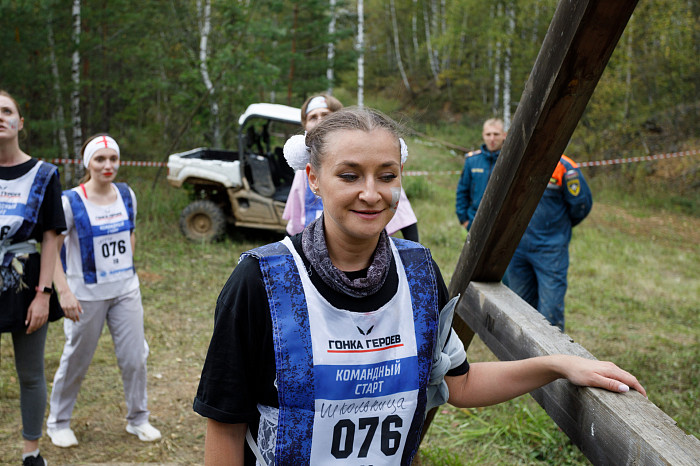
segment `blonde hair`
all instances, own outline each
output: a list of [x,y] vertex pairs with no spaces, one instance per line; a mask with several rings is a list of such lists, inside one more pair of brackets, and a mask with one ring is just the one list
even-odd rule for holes
[[360,130],[366,132],[370,132],[375,129],[384,129],[396,137],[397,150],[400,150],[399,138],[402,132],[400,124],[378,110],[364,107],[347,107],[330,114],[306,134],[306,144],[310,152],[309,162],[315,170],[320,170],[321,159],[327,150],[327,140],[329,135],[336,131],[349,130]]
[[487,126],[499,126],[503,132],[504,128],[504,122],[499,118],[491,118],[487,120],[486,120],[483,125],[484,129]]

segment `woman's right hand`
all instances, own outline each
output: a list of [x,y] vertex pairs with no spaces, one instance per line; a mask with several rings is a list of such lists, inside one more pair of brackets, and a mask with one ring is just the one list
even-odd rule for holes
[[60,294],[60,303],[64,313],[65,317],[73,321],[78,323],[80,314],[82,314],[82,308],[78,300],[70,290],[67,290]]

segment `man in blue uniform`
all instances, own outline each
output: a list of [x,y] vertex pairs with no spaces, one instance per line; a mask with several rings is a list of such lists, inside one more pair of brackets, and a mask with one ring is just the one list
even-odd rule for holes
[[504,281],[511,289],[547,318],[550,323],[564,330],[564,299],[567,287],[567,273],[569,262],[569,253],[568,249],[572,228],[583,220],[591,210],[593,202],[591,192],[577,164],[563,154],[519,244],[508,267]]
[[486,121],[483,125],[482,137],[484,141],[480,149],[466,154],[466,158],[456,193],[456,213],[460,223],[468,230],[473,220],[487,185],[490,176],[505,139],[506,135],[502,120],[493,118]]

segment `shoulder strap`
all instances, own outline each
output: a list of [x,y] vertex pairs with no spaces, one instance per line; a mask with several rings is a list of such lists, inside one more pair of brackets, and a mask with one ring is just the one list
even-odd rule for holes
[[[407,278],[414,310],[414,320],[416,328],[423,329],[416,334],[416,341],[419,360],[432,361],[437,337],[439,317],[437,281],[429,249],[418,243],[403,239],[390,237],[398,252]],[[404,451],[404,458],[413,458],[417,452],[423,424],[423,416],[427,403],[427,391],[421,390],[418,397],[418,405],[406,444],[414,446]],[[430,378],[431,364],[419,365],[419,374],[420,386],[427,386]]]
[[119,183],[114,183],[120,193],[128,215],[129,220],[131,223],[131,231],[136,227],[134,222],[135,218],[133,205],[133,201],[131,195],[131,191],[126,183],[121,182]]
[[76,231],[78,235],[83,272],[83,276],[85,283],[93,284],[97,282],[96,277],[96,270],[92,227],[87,210],[83,201],[78,192],[71,190],[67,190],[63,192],[69,201],[74,221]]
[[239,263],[244,257],[250,256],[259,259],[266,257],[281,255],[291,255],[291,253],[287,247],[280,241],[268,244],[267,244],[242,253],[239,259]]

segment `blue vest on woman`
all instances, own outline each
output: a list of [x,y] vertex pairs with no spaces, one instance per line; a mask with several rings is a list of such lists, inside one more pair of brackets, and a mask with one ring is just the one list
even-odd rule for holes
[[[18,243],[29,240],[32,232],[37,223],[40,209],[50,180],[57,170],[56,166],[45,162],[39,161],[26,175],[17,180],[11,180],[5,183],[4,189],[13,190],[9,187],[19,186],[26,183],[31,183],[27,197],[25,202],[17,201],[15,192],[8,192],[6,197],[4,192],[0,192],[0,230],[0,248],[3,252],[0,263],[4,267],[8,267],[16,254],[9,252],[4,252],[3,247],[12,243]],[[33,171],[33,180],[23,178],[32,176]]]
[[[73,213],[74,221],[79,240],[83,271],[83,275],[85,283],[92,284],[98,283],[98,274],[96,265],[94,239],[96,237],[103,236],[120,232],[131,232],[134,228],[134,209],[130,191],[126,183],[114,183],[120,194],[128,217],[127,221],[109,224],[98,228],[92,225],[86,207],[79,194],[73,190],[67,190],[62,193],[68,198]],[[129,269],[133,272],[133,265]]]
[[[308,274],[299,272],[304,266],[288,237],[282,242],[270,244],[245,253],[258,258],[268,299],[272,322],[279,407],[274,445],[274,464],[290,465],[307,464],[410,464],[418,448],[426,407],[426,391],[431,371],[433,350],[436,343],[439,311],[437,283],[429,250],[416,243],[391,237],[400,282],[396,294],[380,309],[365,313],[337,309],[327,302],[311,284]],[[259,433],[258,444],[271,443]]]

